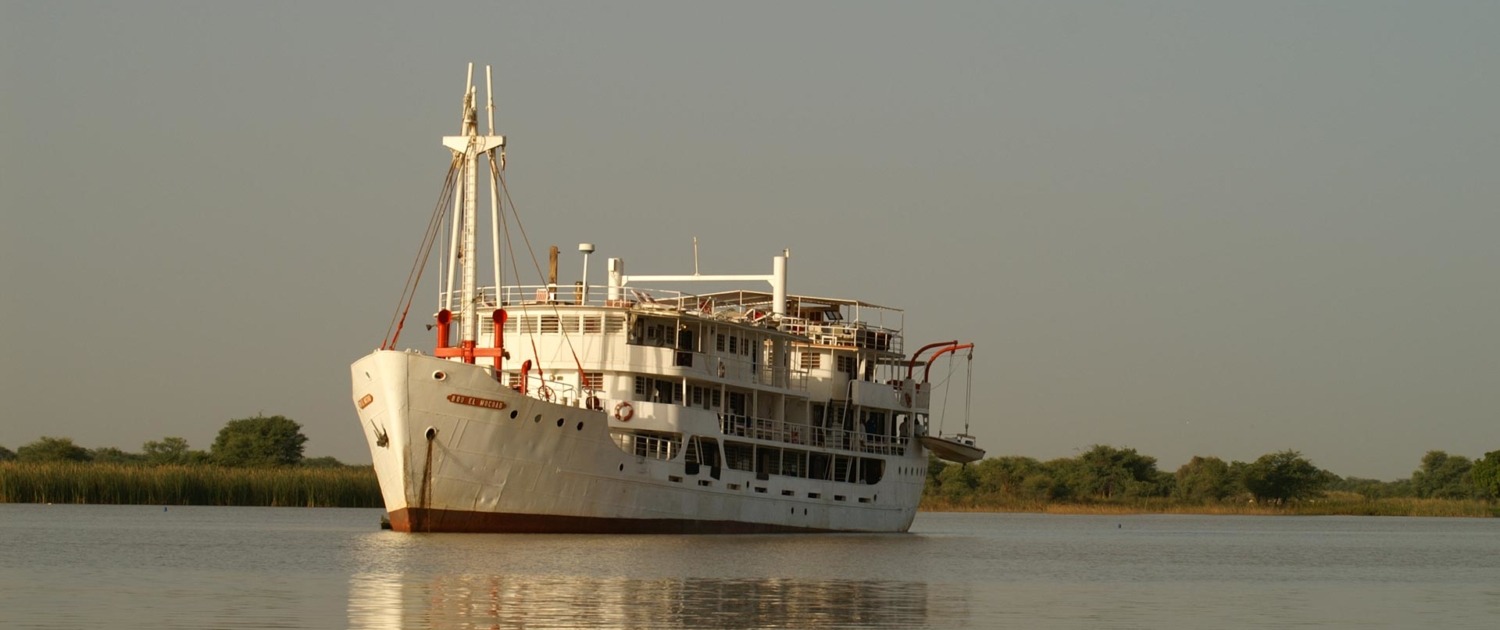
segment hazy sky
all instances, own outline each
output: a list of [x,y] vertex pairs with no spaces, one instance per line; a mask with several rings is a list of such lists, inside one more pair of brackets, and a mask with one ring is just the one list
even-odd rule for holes
[[[129,450],[169,435],[206,449],[227,419],[282,413],[304,424],[310,454],[369,462],[351,400],[347,365],[379,344],[449,162],[438,137],[456,132],[465,63],[495,66],[499,126],[509,138],[508,183],[534,243],[562,246],[565,276],[577,273],[576,243],[589,240],[639,274],[689,271],[696,235],[704,273],[768,273],[773,254],[790,247],[792,292],[853,297],[907,309],[908,347],[954,337],[977,342],[973,430],[992,455],[1071,456],[1097,443],[1138,449],[1170,472],[1196,454],[1240,461],[1291,448],[1341,476],[1405,478],[1431,448],[1475,458],[1500,445],[1500,2],[1402,2],[476,3],[156,2],[0,2],[0,444],[14,449],[45,434]],[[430,346],[425,331],[404,340]]]

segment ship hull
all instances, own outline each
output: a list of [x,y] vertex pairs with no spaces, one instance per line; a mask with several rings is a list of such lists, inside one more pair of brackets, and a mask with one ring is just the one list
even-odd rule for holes
[[407,352],[378,351],[351,365],[354,397],[393,530],[413,532],[636,533],[905,532],[913,522],[925,477],[925,451],[914,444],[901,455],[882,455],[884,473],[876,484],[758,474],[754,471],[689,466],[679,456],[666,459],[628,452],[614,435],[633,426],[572,401],[546,402],[499,385],[489,368]]
[[624,518],[586,517],[534,514],[406,508],[389,513],[392,530],[407,532],[500,533],[651,534],[730,534],[809,533],[829,532],[834,530],[763,523],[700,520],[685,518]]

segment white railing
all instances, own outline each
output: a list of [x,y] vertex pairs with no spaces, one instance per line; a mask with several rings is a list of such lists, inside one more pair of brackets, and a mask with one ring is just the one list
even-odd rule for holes
[[614,431],[612,436],[621,450],[638,456],[667,461],[673,459],[681,449],[681,438],[664,437],[656,434],[628,431]]
[[885,352],[903,353],[903,337],[899,330],[870,325],[860,322],[829,323],[825,322],[811,322],[798,318],[784,318],[781,322],[779,328],[784,331],[806,336],[812,343],[826,346],[863,348]]
[[819,427],[735,414],[719,414],[721,433],[726,436],[735,436],[768,441],[875,454],[903,455],[910,438],[869,434],[861,431]]
[[[782,331],[806,336],[814,342],[823,345],[854,347],[899,353],[903,351],[902,333],[899,329],[855,319],[841,322],[816,322],[789,315],[776,318],[764,310],[733,304],[720,304],[700,295],[671,290],[624,287],[618,289],[617,299],[611,300],[609,286],[590,286],[586,293],[576,284],[530,285],[476,288],[476,300],[480,307],[509,307],[519,305],[560,305],[632,307],[718,319],[725,319],[772,325]],[[461,295],[455,291],[451,296],[446,292],[439,292],[439,303],[455,311],[461,310]]]

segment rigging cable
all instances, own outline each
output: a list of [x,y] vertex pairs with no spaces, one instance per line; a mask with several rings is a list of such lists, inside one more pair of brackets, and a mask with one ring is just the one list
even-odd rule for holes
[[970,348],[966,357],[967,373],[965,395],[965,428],[964,435],[969,435],[969,426],[972,395],[972,367],[973,349]]
[[429,221],[423,240],[397,303],[397,310],[392,316],[392,321],[387,330],[387,339],[383,338],[381,350],[394,350],[419,284],[422,269],[426,266],[433,245],[442,226],[442,218],[447,212],[457,178],[461,157],[455,154],[432,216]]
[[939,438],[943,435],[943,430],[948,410],[948,398],[951,391],[951,383],[953,372],[953,355],[949,352],[948,359],[948,373],[944,377],[942,383],[944,391],[942,413],[939,419]]
[[[492,183],[498,183],[503,193],[505,203],[510,206],[512,214],[516,216],[517,229],[521,235],[538,277],[542,277],[542,273],[537,255],[519,219],[519,214],[516,210],[515,204],[509,192],[506,180],[492,160],[490,164]],[[554,300],[549,299],[551,310],[558,319],[558,330],[567,345],[579,375],[579,392],[584,391],[586,380],[583,368],[571,338],[561,323],[561,313]],[[535,344],[535,331],[528,329],[528,338],[532,346],[539,378],[544,376],[541,360]],[[517,286],[521,285],[514,247],[507,247],[510,253]],[[521,300],[521,309],[523,317],[528,315],[525,300]],[[505,223],[506,244],[510,243],[509,223]],[[601,330],[605,324],[601,321]]]

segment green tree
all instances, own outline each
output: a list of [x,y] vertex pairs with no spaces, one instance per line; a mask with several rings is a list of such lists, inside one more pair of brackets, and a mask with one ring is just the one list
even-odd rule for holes
[[1377,480],[1354,477],[1334,478],[1325,489],[1329,491],[1335,491],[1356,493],[1369,500],[1387,498],[1398,498],[1415,496],[1409,479],[1386,482]]
[[954,501],[960,501],[972,499],[978,484],[978,479],[973,466],[963,465],[951,465],[944,468],[939,479],[942,497]]
[[1007,456],[986,459],[974,464],[978,481],[978,491],[983,494],[992,494],[1015,499],[1043,499],[1050,498],[1051,478],[1040,461],[1029,457]]
[[1063,478],[1064,482],[1069,485],[1073,496],[1106,500],[1164,495],[1163,479],[1158,473],[1155,458],[1139,454],[1135,449],[1122,449],[1104,445],[1096,445],[1075,459],[1073,465],[1068,466]]
[[301,466],[311,468],[339,468],[346,465],[332,456],[322,456],[324,457],[306,458],[301,461]]
[[80,462],[89,460],[89,450],[75,444],[71,438],[59,438],[44,436],[36,441],[19,448],[17,452],[17,460],[26,462],[76,461]]
[[258,416],[250,418],[231,420],[221,429],[210,451],[212,461],[220,465],[242,467],[292,465],[300,463],[303,457],[303,449],[307,438],[302,434],[300,424],[283,416]]
[[143,444],[143,452],[148,462],[154,465],[179,465],[193,463],[194,458],[194,452],[190,451],[188,442],[182,437],[165,437],[160,441],[148,441]]
[[0,446],[0,462],[7,461],[12,461],[16,459],[16,453],[3,446]]
[[1424,498],[1464,499],[1473,497],[1473,486],[1467,479],[1473,464],[1468,458],[1460,456],[1451,456],[1440,450],[1432,450],[1424,455],[1421,468],[1414,472],[1412,478],[1412,486],[1417,496]]
[[145,457],[140,454],[126,452],[116,447],[102,447],[89,450],[89,460],[96,463],[131,464],[139,464],[145,462]]
[[1485,453],[1483,458],[1474,463],[1470,471],[1470,482],[1475,490],[1477,496],[1491,500],[1500,499],[1500,450]]
[[1316,467],[1296,450],[1288,450],[1263,456],[1245,467],[1243,483],[1246,488],[1259,501],[1269,501],[1279,503],[1283,501],[1304,499],[1319,496],[1334,476]]
[[1218,457],[1194,457],[1176,471],[1173,496],[1180,500],[1203,503],[1222,500],[1234,494],[1237,489],[1237,481],[1231,473],[1230,465]]

